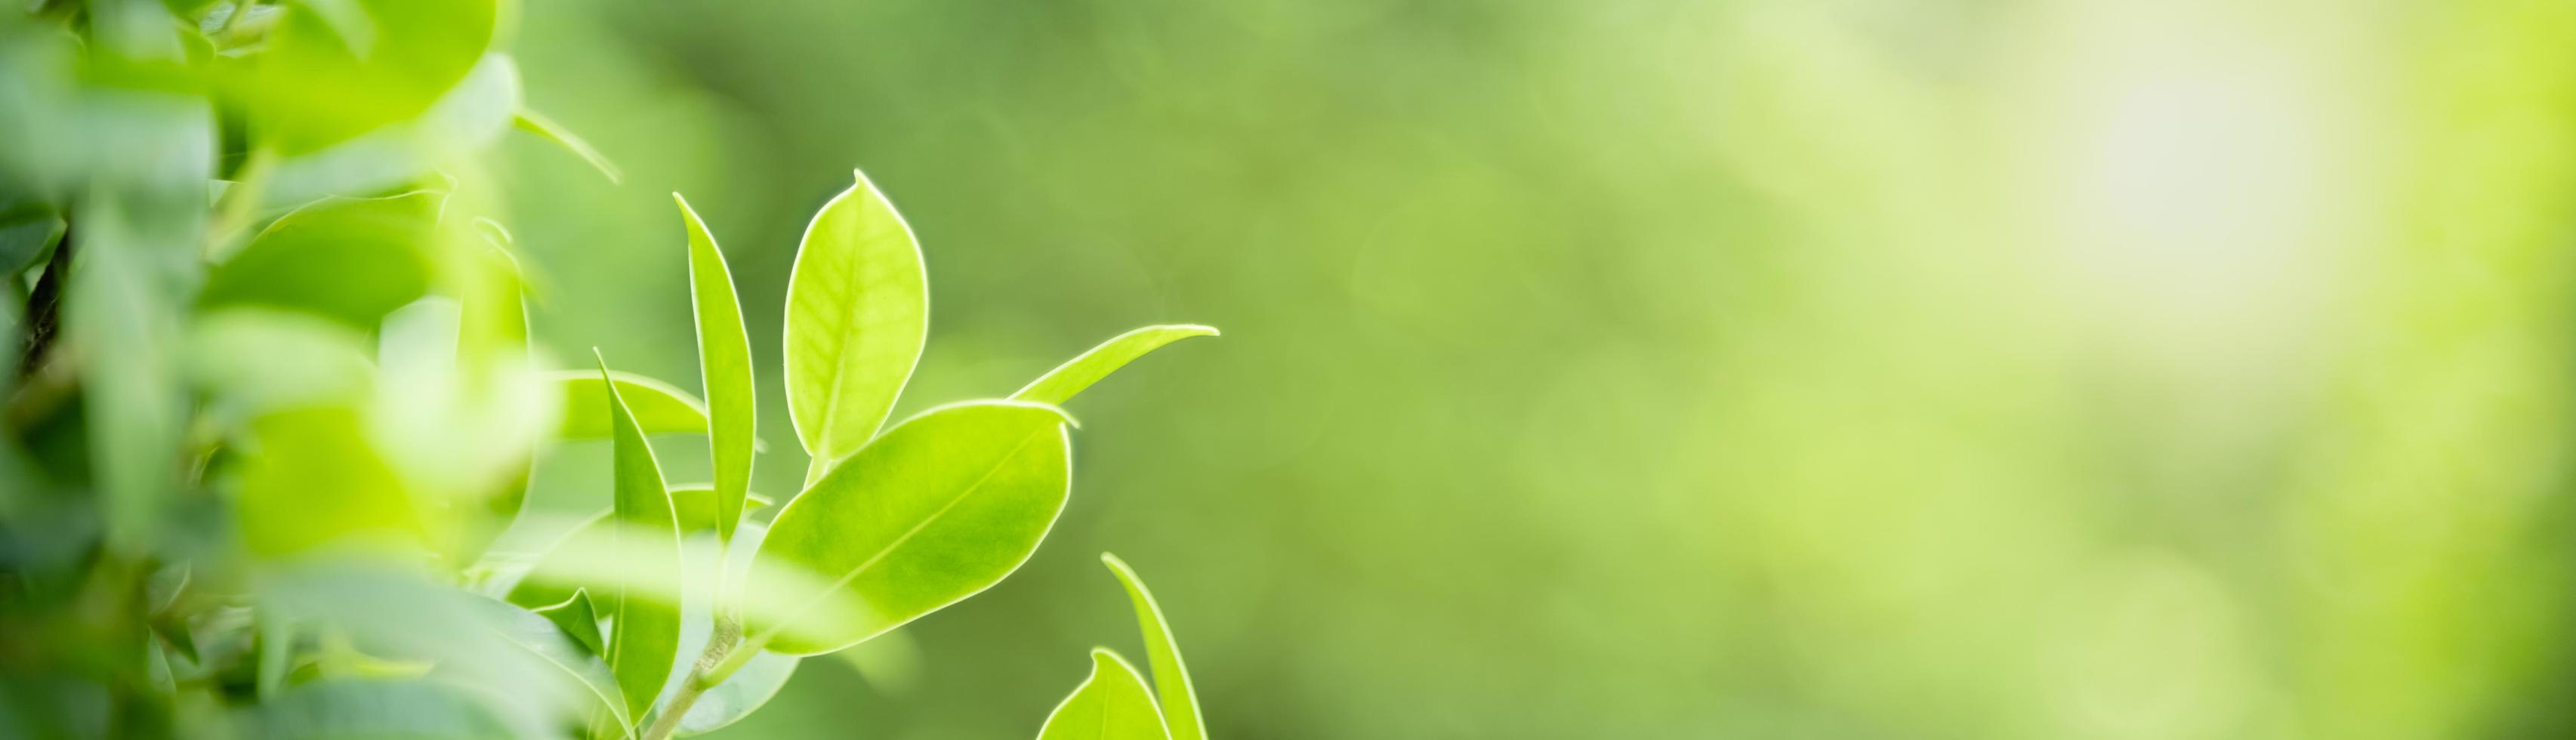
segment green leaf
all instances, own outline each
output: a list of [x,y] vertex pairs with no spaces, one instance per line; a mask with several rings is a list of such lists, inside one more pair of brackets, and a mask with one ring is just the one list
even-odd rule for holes
[[1190,337],[1219,335],[1215,328],[1198,325],[1162,325],[1142,327],[1117,336],[1050,371],[1013,394],[1012,399],[1060,405],[1101,379],[1132,361],[1166,344]]
[[[780,510],[755,558],[762,563],[814,573],[833,585],[802,600],[808,607],[781,614],[745,614],[754,633],[781,632],[771,649],[794,655],[822,654],[846,648],[988,588],[1024,563],[1050,528],[1068,495],[1069,451],[1062,412],[1050,406],[1013,401],[980,401],[937,408],[897,425]],[[810,610],[833,606],[856,617],[832,624],[814,624]]]
[[927,285],[920,251],[909,227],[862,173],[854,173],[857,183],[825,204],[806,230],[791,273],[784,324],[784,375],[791,421],[812,460],[805,483],[812,486],[833,463],[865,446],[885,420],[918,361],[927,332]]
[[[662,477],[644,432],[616,390],[611,387],[608,404],[614,430],[612,519],[633,526],[616,530],[622,536],[639,533],[652,539],[645,544],[666,559],[629,565],[646,573],[660,573],[677,580],[682,568],[677,525]],[[611,599],[608,608],[612,622],[607,660],[626,698],[629,713],[640,716],[659,696],[677,653],[680,624],[679,611],[663,603],[637,598],[631,600],[621,587]],[[603,357],[599,368],[603,382],[611,378]]]
[[136,94],[118,104],[131,106],[115,121],[121,143],[112,167],[91,175],[90,192],[73,221],[81,224],[76,267],[69,272],[69,302],[62,315],[62,339],[91,361],[78,363],[82,416],[108,547],[113,551],[138,554],[167,543],[161,536],[166,512],[181,484],[182,445],[190,417],[177,348],[183,340],[185,279],[194,273],[213,136],[202,103],[191,106],[170,96]]
[[673,194],[686,225],[692,290],[703,382],[710,409],[710,448],[714,482],[717,529],[720,541],[730,542],[742,512],[752,470],[756,434],[754,385],[748,340],[735,290],[725,260],[704,224],[681,196]]
[[435,105],[418,116],[321,149],[279,157],[257,194],[260,208],[282,207],[323,197],[371,194],[410,183],[441,178],[438,168],[450,165],[463,154],[493,144],[510,126],[523,95],[514,61],[507,54],[489,53]]
[[[554,566],[549,561],[571,555],[564,546],[578,540],[608,540],[611,526],[608,522],[611,512],[601,511],[577,523],[557,542],[529,563],[526,574],[509,590],[505,599],[508,603],[532,610],[559,604],[584,591],[587,583],[569,585],[533,576]],[[602,587],[593,589],[603,594],[611,593],[614,589]]]
[[[558,670],[583,688],[583,709],[606,715],[624,732],[632,732],[632,718],[626,709],[614,677],[602,659],[596,618],[586,592],[579,592],[555,613],[536,612],[501,604],[491,604],[493,611],[502,615],[494,628],[504,639]],[[581,634],[567,634],[578,624],[567,624],[575,616],[588,619],[587,644]]]
[[236,58],[224,57],[224,89],[249,116],[254,138],[289,155],[314,151],[397,122],[420,116],[469,74],[493,39],[499,16],[496,0],[334,0],[290,3],[261,50]]
[[186,345],[190,376],[207,395],[208,416],[227,421],[249,418],[273,410],[302,406],[363,403],[373,392],[376,372],[367,335],[340,323],[301,313],[245,308],[201,314]]
[[248,709],[235,729],[238,736],[285,740],[345,740],[369,738],[513,737],[516,733],[485,705],[471,699],[459,688],[423,681],[337,680],[301,685]]
[[[670,489],[675,514],[683,534],[705,531],[716,531],[722,516],[718,512],[715,489],[710,485],[677,485]],[[746,510],[769,506],[775,503],[772,499],[758,494],[746,494]],[[739,521],[740,514],[732,518]]]
[[519,129],[536,135],[567,150],[597,170],[613,184],[622,184],[622,172],[615,164],[580,136],[546,116],[523,106],[516,114],[513,123]]
[[586,589],[576,589],[572,596],[560,603],[532,610],[557,626],[565,636],[592,655],[605,655],[604,639],[599,631],[598,613]]
[[1176,641],[1168,629],[1161,611],[1151,594],[1129,566],[1111,553],[1103,553],[1101,559],[1122,583],[1129,595],[1140,627],[1161,708],[1173,740],[1204,740],[1206,732],[1194,691]]
[[[705,433],[709,427],[706,406],[690,393],[659,380],[631,373],[614,372],[610,375],[631,416],[645,434],[676,433]],[[566,440],[611,438],[615,432],[610,420],[610,393],[597,376],[585,371],[560,371],[549,375],[559,384],[564,405],[558,437]]]
[[1109,650],[1096,648],[1091,653],[1093,668],[1086,680],[1053,710],[1041,730],[1040,740],[1170,740],[1163,721],[1136,670],[1122,658]]
[[682,718],[675,735],[680,736],[695,735],[713,731],[737,721],[774,698],[792,675],[800,658],[765,651],[752,658],[724,682],[706,691]]
[[203,307],[257,306],[310,313],[362,330],[371,330],[390,312],[424,296],[430,284],[431,259],[427,251],[445,194],[423,191],[386,198],[328,198],[289,213],[258,234],[246,247],[212,269],[198,303]]
[[12,280],[49,254],[64,231],[65,223],[59,214],[44,203],[24,203],[0,213],[0,279]]
[[253,442],[241,469],[237,505],[242,539],[253,553],[269,556],[293,555],[326,545],[407,549],[425,546],[431,539],[399,476],[369,441],[365,426],[354,409],[340,406],[309,406],[264,415],[253,423]]
[[[469,269],[456,282],[456,291],[461,295],[455,360],[460,368],[484,370],[469,376],[483,382],[505,377],[514,380],[535,363],[528,344],[529,326],[525,310],[524,281],[520,268],[508,252],[506,232],[483,232],[484,244],[465,261]],[[466,520],[457,562],[471,562],[480,557],[493,541],[513,523],[524,508],[537,445],[530,444],[511,462],[496,490],[487,493],[482,502],[486,516]]]

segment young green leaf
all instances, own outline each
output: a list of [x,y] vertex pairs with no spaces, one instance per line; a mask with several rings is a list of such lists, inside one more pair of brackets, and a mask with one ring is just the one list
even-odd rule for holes
[[[745,613],[754,633],[779,633],[770,649],[793,655],[823,654],[845,648],[986,589],[1023,564],[1050,528],[1068,497],[1069,450],[1060,411],[1050,406],[1012,401],[983,401],[942,407],[902,422],[842,464],[779,512],[755,558],[761,563],[814,573],[833,584],[786,614]],[[844,622],[814,625],[810,611],[835,606],[858,617]]]
[[565,636],[592,655],[605,654],[605,644],[599,629],[597,610],[586,589],[576,589],[573,595],[560,603],[532,610],[557,626]]
[[715,519],[720,542],[730,542],[742,512],[753,463],[756,405],[749,345],[734,287],[723,257],[709,231],[683,198],[673,193],[686,225],[691,282],[705,394],[710,403],[709,433],[716,508]]
[[[631,526],[614,530],[621,536],[639,532],[652,539],[648,544],[657,553],[667,553],[667,560],[631,563],[634,568],[678,578],[682,567],[677,525],[660,471],[643,431],[616,390],[603,357],[599,367],[604,386],[609,386],[608,403],[614,435],[612,519]],[[607,659],[625,697],[630,714],[641,715],[657,699],[677,654],[680,623],[678,611],[663,603],[628,597],[622,587],[610,599],[611,630]]]
[[1086,680],[1053,710],[1043,726],[1038,740],[1169,740],[1170,736],[1162,719],[1136,670],[1122,658],[1109,650],[1096,648],[1091,653],[1093,668]]
[[421,297],[428,289],[433,265],[426,249],[446,195],[423,191],[384,198],[329,198],[295,210],[275,222],[210,271],[198,304],[204,307],[259,306],[303,312],[335,320],[362,331],[372,330],[386,314]]
[[910,228],[862,173],[854,173],[858,182],[823,205],[807,229],[791,272],[784,326],[784,375],[791,421],[811,459],[806,484],[813,485],[832,464],[868,443],[885,419],[920,358],[927,327],[927,286],[921,254]]
[[[692,394],[659,380],[631,373],[614,372],[610,374],[616,388],[616,394],[627,406],[627,410],[644,434],[679,433],[707,433],[708,417],[706,406]],[[559,371],[550,375],[559,385],[563,405],[559,439],[610,439],[615,431],[609,417],[610,397],[606,385],[595,375],[586,371]]]
[[523,107],[517,111],[513,122],[516,127],[553,143],[575,155],[598,171],[613,184],[622,184],[622,172],[615,164],[576,133],[536,111]]
[[1175,640],[1169,630],[1159,607],[1140,579],[1127,564],[1112,554],[1103,553],[1101,559],[1120,581],[1130,596],[1146,649],[1157,695],[1173,740],[1204,740],[1206,732],[1192,685]]
[[1164,345],[1182,339],[1199,336],[1216,336],[1220,333],[1215,328],[1198,325],[1162,325],[1138,328],[1115,337],[1050,371],[1013,394],[1012,399],[1060,405],[1101,379],[1132,361]]

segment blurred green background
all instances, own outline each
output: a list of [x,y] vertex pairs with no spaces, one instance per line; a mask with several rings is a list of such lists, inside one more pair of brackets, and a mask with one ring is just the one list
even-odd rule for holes
[[[1186,650],[1215,736],[1226,738],[2560,738],[2572,733],[2568,503],[2576,180],[2576,5],[2556,1],[2369,2],[1136,0],[776,0],[769,2],[536,0],[521,7],[512,48],[535,106],[587,136],[628,172],[620,187],[532,137],[514,137],[502,156],[517,240],[536,265],[538,333],[566,368],[599,346],[621,366],[696,387],[681,227],[666,192],[685,192],[725,246],[743,293],[764,402],[757,491],[789,491],[802,468],[778,391],[778,308],[804,219],[862,166],[921,236],[932,277],[932,338],[900,412],[1002,393],[1099,340],[1140,323],[1208,322],[1227,334],[1163,351],[1077,400],[1076,496],[1053,535],[1019,576],[846,661],[809,660],[783,697],[720,737],[1001,738],[1030,736],[1097,644],[1136,650],[1123,595],[1093,556],[1115,550],[1152,582]],[[539,507],[580,513],[605,502],[606,449],[574,444],[540,466]],[[702,448],[662,444],[675,481],[705,477]]]

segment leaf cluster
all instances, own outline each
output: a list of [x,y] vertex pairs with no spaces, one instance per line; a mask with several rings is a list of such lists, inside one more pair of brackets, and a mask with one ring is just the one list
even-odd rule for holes
[[[0,610],[0,737],[674,737],[722,728],[774,697],[803,658],[848,649],[987,589],[1028,561],[1068,502],[1073,421],[1060,406],[1131,360],[1209,327],[1151,326],[1113,338],[1003,397],[961,401],[891,421],[929,330],[926,267],[911,228],[864,174],[817,212],[799,244],[783,314],[783,400],[807,463],[798,491],[752,492],[759,399],[743,308],[715,233],[678,199],[700,364],[698,389],[614,369],[605,355],[563,370],[529,339],[530,284],[480,157],[512,128],[561,145],[616,180],[619,171],[576,135],[527,107],[505,42],[514,8],[501,0],[48,0],[0,16],[0,328]],[[1203,737],[1177,651],[1141,583],[1107,557],[1135,600],[1159,694],[1111,655],[1049,721],[1044,736],[1112,730]],[[601,512],[577,523],[523,516],[533,465],[559,445],[606,444],[613,460]],[[655,451],[678,437],[707,444],[712,481],[669,481]],[[541,553],[494,549],[507,530],[565,532]]]

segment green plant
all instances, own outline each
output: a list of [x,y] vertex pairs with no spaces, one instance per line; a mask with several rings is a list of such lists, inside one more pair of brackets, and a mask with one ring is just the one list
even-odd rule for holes
[[[1136,357],[1208,327],[1152,326],[1111,339],[1004,398],[951,404],[887,425],[926,338],[928,301],[922,256],[907,225],[863,175],[817,213],[800,243],[784,311],[785,402],[808,462],[801,489],[777,504],[749,489],[759,443],[750,341],[725,257],[707,226],[680,200],[704,396],[591,359],[591,370],[550,370],[529,337],[525,277],[478,153],[514,123],[618,175],[587,143],[520,104],[515,66],[497,49],[511,9],[493,0],[47,1],[0,24],[0,247],[10,341],[0,489],[0,735],[15,737],[241,736],[670,737],[719,728],[766,703],[804,657],[846,649],[986,589],[1026,562],[1068,500],[1070,419],[1058,406]],[[522,519],[533,461],[562,440],[605,440],[613,458],[607,506],[541,554],[495,551],[493,542]],[[704,435],[713,481],[674,485],[654,455],[656,434]],[[1188,695],[1166,636],[1152,665]],[[1149,597],[1121,567],[1155,640]]]

